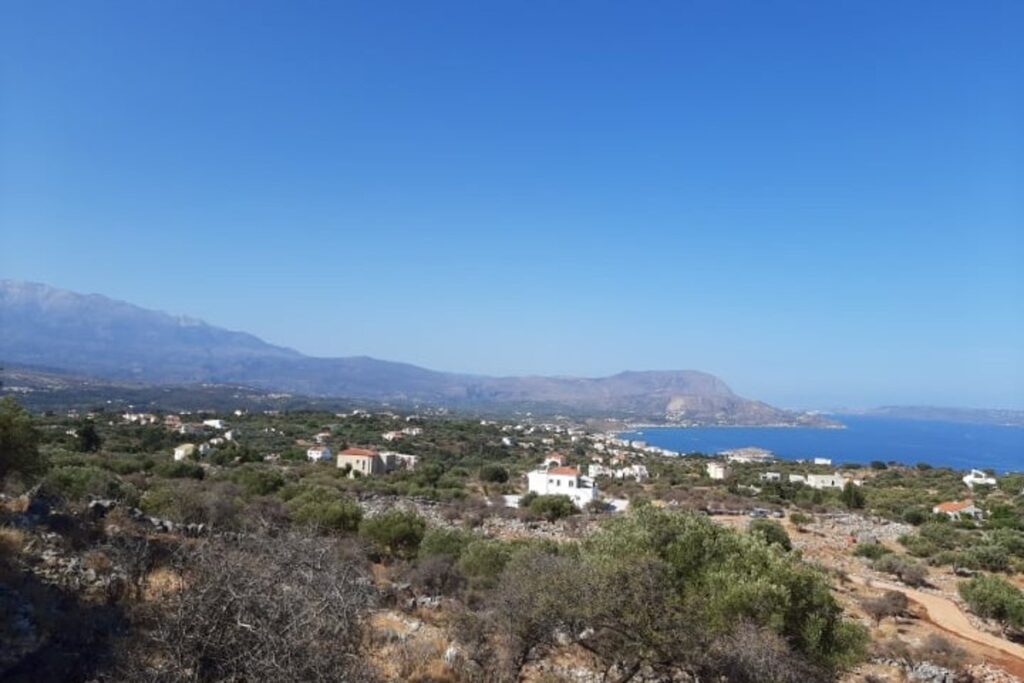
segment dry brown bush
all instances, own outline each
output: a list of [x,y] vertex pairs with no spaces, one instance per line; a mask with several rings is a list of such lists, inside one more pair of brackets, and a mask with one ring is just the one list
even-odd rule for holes
[[213,538],[182,545],[168,566],[181,577],[181,589],[164,594],[160,599],[136,606],[131,613],[134,629],[121,645],[120,657],[110,679],[141,681],[305,681],[372,680],[375,675],[363,661],[363,622],[374,595],[365,567],[342,556],[337,543],[327,538],[284,534]]

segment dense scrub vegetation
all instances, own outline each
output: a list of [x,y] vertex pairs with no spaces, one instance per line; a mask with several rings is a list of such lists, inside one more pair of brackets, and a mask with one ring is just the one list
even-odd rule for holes
[[[114,680],[258,680],[270,670],[281,680],[324,679],[332,669],[353,680],[371,680],[366,623],[373,611],[409,599],[397,586],[410,586],[414,596],[443,596],[461,680],[509,681],[555,651],[572,647],[617,681],[637,675],[774,682],[834,680],[864,654],[866,631],[843,616],[823,573],[800,559],[784,526],[771,519],[753,519],[748,532],[729,531],[694,510],[786,508],[799,531],[834,512],[858,510],[914,524],[897,553],[878,543],[859,543],[853,552],[909,586],[924,583],[929,563],[996,572],[1017,572],[1024,564],[1019,482],[978,490],[975,497],[992,512],[983,522],[953,522],[930,513],[936,501],[964,497],[964,485],[952,470],[879,466],[868,469],[863,486],[819,491],[797,483],[761,481],[764,465],[740,465],[726,483],[706,479],[703,458],[649,458],[649,481],[602,479],[604,492],[632,500],[632,512],[613,516],[576,508],[566,496],[524,495],[518,509],[504,509],[500,495],[521,492],[522,474],[537,463],[543,449],[502,445],[502,426],[458,418],[399,420],[391,416],[313,412],[235,416],[235,436],[205,455],[173,462],[173,446],[214,436],[186,437],[156,425],[125,424],[112,414],[97,412],[91,420],[53,415],[32,417],[8,399],[0,407],[0,469],[6,494],[26,493],[63,501],[73,521],[93,498],[115,500],[111,536],[101,520],[68,533],[68,546],[96,553],[96,566],[130,567],[130,588],[109,598],[118,618],[107,634],[110,650],[89,674]],[[354,479],[330,463],[308,463],[304,448],[314,434],[327,429],[334,449],[352,445],[389,448],[381,434],[406,424],[425,427],[393,447],[421,457],[417,469]],[[1019,589],[997,578],[983,576],[964,583],[961,594],[976,612],[1020,630],[1024,613]],[[539,527],[601,522],[599,530],[578,540],[500,540],[479,530],[484,516],[503,516]],[[123,515],[133,507],[162,520],[206,526],[201,538],[154,536]],[[901,614],[907,605],[892,593],[861,605],[876,622]],[[595,454],[579,443],[560,443],[570,463],[583,465]],[[145,577],[164,572],[173,587],[140,602],[140,592],[154,590]],[[402,499],[442,504],[428,522]],[[777,462],[770,467],[785,474],[829,469]],[[330,653],[314,643],[337,643]],[[644,504],[653,499],[678,510]]]
[[975,613],[983,617],[995,619],[1018,633],[1024,632],[1024,592],[1001,577],[993,576],[979,576],[961,584],[959,590],[961,595]]

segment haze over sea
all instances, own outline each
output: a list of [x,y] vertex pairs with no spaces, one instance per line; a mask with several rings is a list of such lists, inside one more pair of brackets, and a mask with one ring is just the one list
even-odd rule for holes
[[937,421],[914,420],[853,415],[833,415],[835,419],[844,424],[847,429],[759,427],[740,427],[644,428],[622,434],[624,438],[645,440],[651,445],[687,453],[695,452],[712,453],[728,449],[750,446],[765,447],[784,459],[831,458],[834,464],[851,463],[866,464],[875,460],[913,465],[922,462],[938,467],[993,469],[999,472],[1024,471],[1024,427]]

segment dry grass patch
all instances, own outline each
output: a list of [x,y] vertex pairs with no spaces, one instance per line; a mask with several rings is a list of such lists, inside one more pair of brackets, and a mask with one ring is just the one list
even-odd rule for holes
[[184,583],[180,574],[166,567],[160,567],[148,573],[145,580],[141,598],[145,601],[151,601],[161,599],[184,588]]
[[11,527],[0,527],[0,557],[11,557],[20,554],[25,544],[26,538],[25,534],[22,530]]

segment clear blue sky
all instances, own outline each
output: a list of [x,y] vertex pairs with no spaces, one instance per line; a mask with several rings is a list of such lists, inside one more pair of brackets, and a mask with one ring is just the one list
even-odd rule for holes
[[609,2],[143,2],[9,0],[0,6],[0,276],[32,280],[198,317],[316,355],[365,354],[459,372],[599,375],[629,369],[697,368],[718,374],[743,394],[797,407],[917,402],[1024,408],[1024,2],[999,2]]

